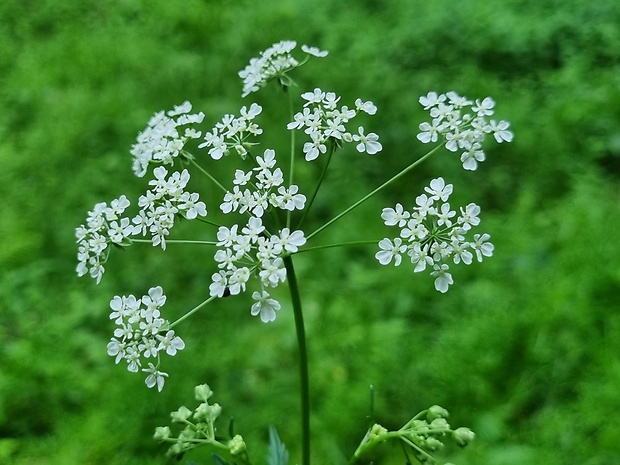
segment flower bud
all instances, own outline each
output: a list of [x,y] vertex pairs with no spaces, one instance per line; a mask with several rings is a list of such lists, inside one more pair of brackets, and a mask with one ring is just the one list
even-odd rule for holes
[[154,436],[153,436],[155,440],[162,441],[169,439],[169,438],[171,434],[171,429],[167,426],[163,427],[157,427],[155,430]]
[[205,402],[213,395],[213,392],[207,384],[201,384],[203,385],[196,386],[195,389],[195,396],[196,400],[200,401]]
[[429,450],[434,451],[441,449],[444,445],[441,441],[433,437],[430,437],[425,440],[425,445]]
[[376,423],[371,427],[371,428],[369,436],[369,439],[372,440],[376,439],[388,433],[388,430],[382,426]]
[[237,434],[229,441],[228,445],[231,455],[238,455],[246,451],[246,445],[242,437]]
[[434,405],[428,409],[427,414],[427,420],[430,422],[437,418],[448,418],[449,414],[447,410],[442,407],[438,405]]
[[447,421],[443,418],[437,418],[431,422],[429,426],[430,426],[430,429],[434,430],[443,431],[447,431],[451,428],[450,427]]
[[194,415],[194,419],[198,421],[214,422],[220,414],[222,409],[220,405],[216,403],[212,405],[209,405],[205,402],[199,405],[196,409]]
[[192,413],[187,407],[183,406],[181,406],[177,411],[173,412],[171,412],[171,417],[173,422],[184,422],[190,417]]
[[459,427],[453,432],[453,436],[456,442],[459,446],[464,447],[468,445],[475,437],[475,433],[466,427]]

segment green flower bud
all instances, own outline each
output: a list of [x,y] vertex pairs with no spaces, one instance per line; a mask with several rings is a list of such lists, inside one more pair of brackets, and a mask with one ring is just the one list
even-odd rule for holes
[[201,384],[203,385],[196,386],[195,389],[195,396],[196,400],[203,402],[206,402],[213,394],[213,392],[207,384]]
[[379,438],[384,435],[388,433],[388,430],[382,426],[376,423],[371,427],[371,428],[369,436],[369,439],[372,440]]
[[432,451],[435,451],[441,449],[444,445],[442,442],[437,439],[433,437],[430,437],[426,439],[425,444],[426,448]]
[[427,411],[427,420],[430,422],[437,418],[447,418],[449,417],[449,413],[447,410],[442,407],[437,405],[432,405]]
[[476,434],[467,427],[459,427],[453,432],[453,436],[456,442],[459,446],[464,447],[474,440]]
[[443,418],[436,418],[430,423],[429,427],[433,430],[443,431],[447,431],[451,428],[450,427],[447,421]]
[[154,435],[154,439],[160,441],[164,441],[170,438],[171,433],[171,429],[167,426],[163,427],[156,427]]
[[228,445],[231,455],[238,455],[246,451],[246,445],[243,439],[240,435],[236,435],[229,441]]
[[194,414],[194,419],[198,421],[204,421],[210,423],[214,422],[220,414],[222,409],[221,409],[220,405],[216,403],[212,405],[208,405],[206,402],[199,405],[196,410]]
[[184,422],[189,419],[192,414],[192,412],[186,407],[185,406],[181,406],[177,411],[173,412],[171,412],[171,417],[173,422]]

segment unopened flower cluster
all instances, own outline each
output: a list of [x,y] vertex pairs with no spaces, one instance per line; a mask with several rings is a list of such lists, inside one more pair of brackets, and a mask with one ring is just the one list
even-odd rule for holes
[[453,189],[452,184],[446,184],[442,177],[431,180],[429,187],[425,187],[425,193],[416,197],[413,209],[408,211],[398,202],[394,208],[384,208],[381,215],[386,225],[400,228],[399,237],[382,239],[379,243],[380,251],[375,255],[380,264],[387,265],[393,260],[396,266],[401,265],[402,255],[407,255],[414,266],[414,272],[421,272],[430,267],[436,290],[445,293],[453,282],[448,262],[471,264],[474,254],[479,262],[485,257],[491,257],[494,247],[488,234],[474,234],[472,240],[466,238],[472,228],[480,224],[480,207],[473,203],[460,208],[460,216],[452,208],[448,201]]
[[374,424],[369,430],[354,454],[355,458],[363,455],[366,449],[370,449],[376,444],[392,438],[397,438],[401,440],[405,449],[412,453],[421,463],[440,464],[431,454],[443,448],[446,436],[452,436],[453,440],[461,447],[465,447],[475,439],[475,433],[465,426],[452,430],[447,420],[449,412],[437,404],[417,414],[402,427],[395,431],[390,431],[379,424]]
[[169,426],[157,427],[155,431],[154,438],[159,441],[173,443],[167,452],[169,456],[177,456],[201,444],[208,443],[220,449],[227,449],[230,454],[234,456],[245,454],[246,446],[243,438],[239,435],[233,436],[230,440],[223,442],[221,438],[216,436],[215,422],[221,413],[222,409],[218,403],[209,404],[209,400],[214,393],[206,383],[194,388],[195,399],[200,402],[199,406],[193,411],[183,406],[170,414],[173,423],[178,423],[185,426],[175,439],[172,435],[172,431]]
[[105,271],[104,264],[109,256],[110,245],[125,246],[131,243],[131,235],[150,235],[153,245],[166,248],[165,239],[174,224],[176,215],[180,215],[190,220],[207,214],[206,206],[199,198],[198,193],[185,192],[185,188],[190,178],[189,171],[173,172],[169,177],[166,168],[159,166],[153,170],[154,178],[148,184],[154,186],[139,198],[138,205],[141,209],[132,219],[122,216],[131,203],[124,195],[112,201],[109,206],[104,202],[96,204],[93,210],[88,213],[86,224],[76,228],[76,241],[78,245],[78,264],[76,268],[78,276],[89,274],[99,283]]
[[440,136],[448,150],[455,152],[461,151],[461,160],[463,168],[467,170],[476,170],[479,162],[485,161],[485,154],[482,148],[482,144],[486,134],[492,134],[497,142],[512,142],[513,134],[509,129],[509,123],[502,120],[498,122],[487,118],[493,115],[495,103],[493,99],[489,97],[479,100],[472,101],[452,91],[445,94],[430,92],[425,96],[420,97],[419,101],[425,110],[430,110],[431,122],[424,122],[419,125],[421,131],[416,137],[423,143],[437,142]]
[[[237,74],[243,81],[243,89],[242,96],[244,97],[258,90],[271,80],[277,78],[284,84],[288,84],[286,77],[286,73],[299,66],[306,61],[301,62],[292,55],[292,51],[296,48],[297,42],[289,40],[285,40],[274,44],[262,52],[258,58],[252,58],[247,66]],[[301,49],[309,56],[319,57],[323,57],[327,56],[328,52],[319,50],[318,48],[306,45],[302,45]]]
[[[160,371],[160,354],[165,353],[170,356],[174,356],[178,351],[184,349],[185,345],[182,339],[175,334],[174,330],[168,329],[169,322],[161,317],[160,310],[166,302],[166,297],[161,286],[150,288],[147,294],[138,299],[134,295],[122,296],[115,296],[110,303],[111,312],[109,317],[117,326],[111,339],[107,346],[107,354],[114,357],[117,364],[122,360],[126,361],[128,371],[133,372],[141,371],[148,374],[145,381],[146,385],[151,388],[156,386],[160,392],[163,388],[167,373]],[[146,362],[148,368],[142,368]]]
[[161,111],[155,114],[149,121],[146,129],[138,135],[137,142],[133,145],[130,153],[133,157],[133,170],[136,176],[142,177],[146,174],[149,163],[172,164],[175,158],[179,156],[187,140],[200,138],[201,132],[197,131],[188,125],[202,122],[204,118],[204,113],[190,114],[192,107],[190,102],[186,101],[167,112]]
[[280,305],[265,289],[277,286],[286,280],[286,271],[282,257],[286,254],[294,253],[307,242],[302,231],[292,231],[288,228],[283,228],[276,234],[270,234],[263,225],[262,216],[269,210],[274,208],[289,211],[300,210],[304,208],[306,197],[298,192],[298,186],[292,185],[285,188],[282,170],[276,166],[275,150],[267,149],[262,156],[256,156],[257,167],[247,172],[236,170],[233,191],[226,193],[220,208],[226,214],[233,212],[249,213],[250,217],[242,228],[236,224],[229,228],[221,225],[217,233],[218,249],[214,257],[220,269],[218,273],[213,274],[210,292],[212,296],[236,295],[246,290],[246,284],[252,275],[258,276],[261,287],[261,291],[256,291],[251,295],[255,301],[251,309],[252,315],[260,315],[261,320],[265,322],[274,320]]
[[300,95],[305,101],[303,110],[294,115],[294,120],[287,125],[288,130],[303,130],[310,137],[311,141],[304,143],[303,150],[306,161],[311,161],[326,153],[330,141],[338,146],[344,143],[357,142],[356,149],[360,152],[365,152],[369,154],[375,154],[383,149],[376,133],[365,134],[364,127],[359,126],[356,134],[351,134],[347,129],[346,125],[361,111],[373,116],[377,110],[375,105],[369,101],[365,102],[360,99],[356,100],[354,109],[346,106],[338,107],[340,99],[334,92],[325,92],[316,87],[313,92],[307,92]]

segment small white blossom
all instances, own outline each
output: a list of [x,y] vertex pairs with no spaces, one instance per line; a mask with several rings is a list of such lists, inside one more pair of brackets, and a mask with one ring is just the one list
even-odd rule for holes
[[252,297],[255,301],[251,308],[251,313],[253,316],[260,315],[261,321],[267,323],[275,320],[277,311],[280,310],[281,306],[277,300],[271,298],[267,292],[263,291],[261,292],[255,291],[252,295]]

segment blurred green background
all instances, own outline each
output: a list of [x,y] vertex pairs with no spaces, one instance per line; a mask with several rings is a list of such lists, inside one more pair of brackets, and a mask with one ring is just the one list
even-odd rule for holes
[[[341,94],[351,104],[356,97],[373,100],[380,110],[367,124],[380,135],[385,150],[373,158],[350,149],[337,154],[317,210],[327,219],[426,151],[415,139],[418,124],[426,118],[416,100],[426,92],[454,90],[471,98],[493,96],[498,117],[509,120],[516,135],[514,143],[488,146],[488,160],[474,173],[464,171],[453,154],[439,153],[399,184],[320,236],[320,242],[381,238],[387,233],[378,212],[397,201],[410,202],[431,178],[441,175],[455,184],[455,202],[475,202],[482,206],[482,229],[492,234],[496,255],[482,264],[454,268],[455,285],[445,296],[432,290],[432,279],[405,266],[387,269],[376,262],[373,248],[333,249],[297,257],[307,322],[310,353],[314,463],[339,464],[352,453],[367,428],[369,384],[376,386],[375,419],[389,427],[399,427],[414,413],[437,402],[452,412],[451,424],[471,426],[479,436],[469,449],[447,448],[445,458],[459,464],[620,464],[620,311],[619,187],[620,163],[620,2],[613,0],[462,0],[458,1],[296,0],[266,2],[216,0],[5,0],[0,3],[0,321],[0,463],[20,465],[113,464],[161,464],[165,449],[150,439],[155,426],[168,424],[168,413],[182,404],[193,406],[192,386],[207,382],[248,443],[256,463],[262,462],[269,423],[276,426],[295,459],[299,457],[296,346],[292,315],[287,303],[275,323],[267,325],[250,316],[248,296],[222,300],[178,328],[189,347],[165,364],[171,376],[162,394],[146,389],[142,376],[132,375],[105,354],[112,328],[107,307],[113,294],[143,294],[151,286],[161,284],[169,297],[165,315],[172,320],[207,297],[213,251],[171,246],[167,252],[144,246],[113,254],[101,285],[76,277],[74,231],[94,204],[126,194],[135,200],[146,186],[131,174],[129,148],[154,112],[188,100],[207,114],[205,127],[254,100],[273,110],[260,116],[266,134],[276,133],[286,119],[286,103],[273,87],[242,101],[237,71],[262,49],[283,38],[313,44],[332,52],[295,73],[304,91],[318,86]],[[405,461],[398,448],[387,445],[367,461],[401,464]],[[211,463],[205,451],[185,457],[195,463]],[[189,223],[172,234],[196,233]],[[268,139],[277,150],[287,145],[276,138]],[[192,187],[207,193],[195,177]]]

